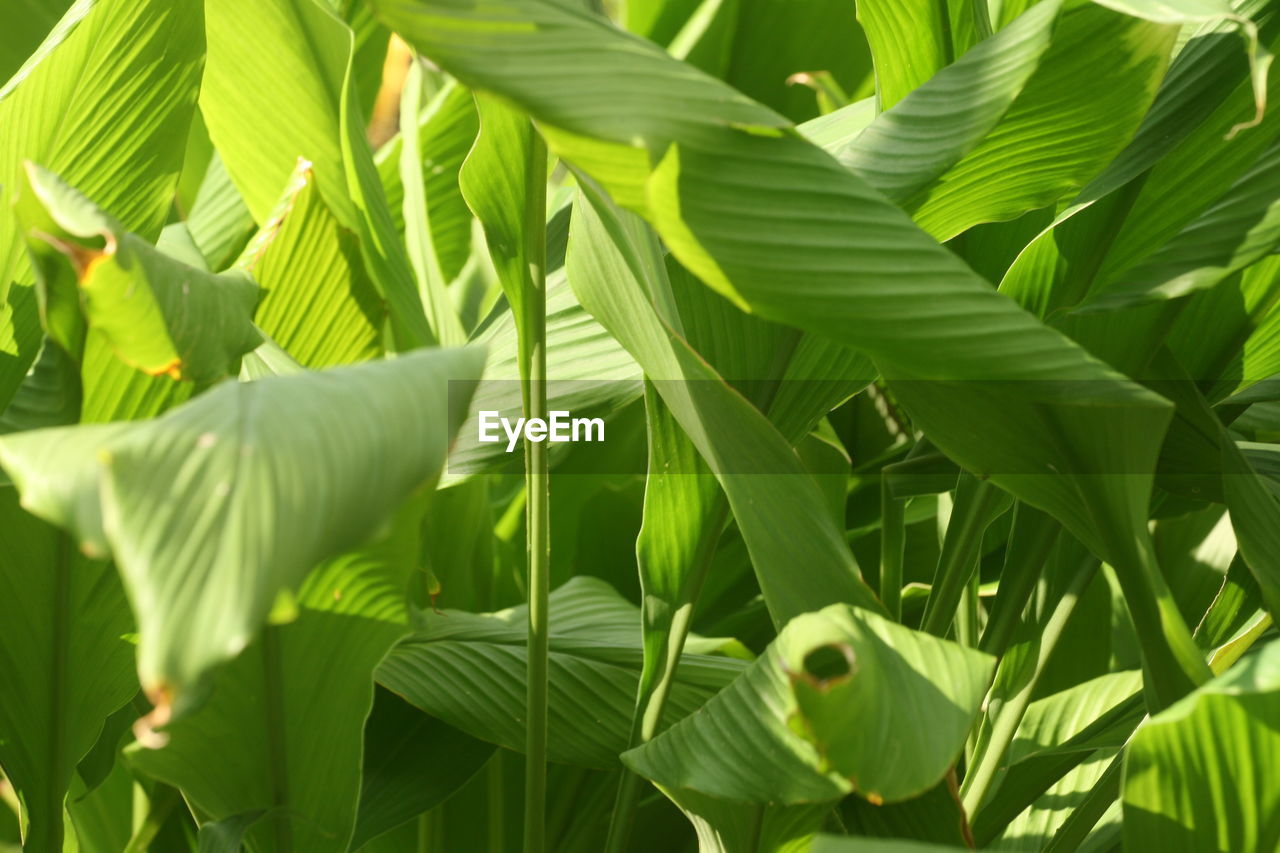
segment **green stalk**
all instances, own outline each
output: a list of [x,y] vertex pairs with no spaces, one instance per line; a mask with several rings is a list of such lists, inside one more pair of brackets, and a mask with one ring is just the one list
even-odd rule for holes
[[[524,849],[528,853],[545,851],[549,634],[548,612],[550,572],[548,443],[525,440],[525,476],[527,489],[526,532],[528,564],[527,703]],[[529,260],[528,287],[524,297],[526,321],[523,331],[521,368],[525,418],[547,418],[546,357],[545,225],[546,147],[537,132],[531,134],[526,175],[526,201],[524,213],[524,233],[526,256]]]
[[504,768],[503,749],[495,750],[486,767],[486,785],[488,816],[488,849],[496,851],[506,850],[505,794],[506,788]]
[[1060,527],[1050,516],[1019,501],[1015,506],[1014,517],[997,595],[979,645],[980,650],[1001,658],[1011,642],[1014,631],[1041,575],[1051,549],[1057,539]]
[[272,816],[277,852],[286,853],[294,849],[289,805],[288,765],[285,740],[286,718],[282,685],[284,677],[278,627],[268,625],[263,632],[262,638],[267,736],[271,765]]
[[881,476],[881,511],[882,518],[880,564],[880,597],[891,618],[901,622],[901,595],[905,538],[905,509],[904,502],[894,497],[889,487],[887,477]]
[[946,533],[921,629],[936,636],[945,636],[953,621],[963,593],[976,566],[983,532],[1000,511],[1004,493],[988,481],[979,479],[963,474],[957,486],[955,501]]
[[1029,705],[1036,686],[1061,637],[1067,623],[1085,589],[1096,573],[1099,563],[1091,558],[1082,570],[1078,572],[1050,615],[1042,633],[1033,672],[1013,697],[998,707],[991,735],[971,771],[967,774],[961,787],[961,799],[967,814],[976,814],[986,796]]

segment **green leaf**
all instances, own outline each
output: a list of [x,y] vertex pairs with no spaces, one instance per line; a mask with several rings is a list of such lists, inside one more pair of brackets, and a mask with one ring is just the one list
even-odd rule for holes
[[[1161,598],[1160,583],[1144,543],[1145,474],[1154,464],[1151,434],[1161,434],[1168,417],[1167,404],[1125,382],[999,295],[870,188],[824,153],[800,139],[781,117],[588,14],[541,0],[517,0],[492,17],[473,3],[442,5],[414,0],[380,0],[378,13],[414,45],[465,83],[495,90],[537,117],[552,149],[604,183],[618,203],[645,211],[677,258],[708,285],[759,314],[858,348],[872,356],[917,424],[949,455],[1039,508],[1049,511],[1114,563],[1125,566],[1137,599]],[[1152,615],[1147,649],[1159,688],[1171,700],[1207,674],[1184,627]],[[1125,470],[1123,478],[1096,475]],[[1056,476],[1024,476],[1053,470]]]
[[481,352],[469,349],[431,352],[381,363],[224,385],[154,421],[33,431],[7,437],[0,444],[0,458],[34,513],[71,529],[90,553],[115,555],[139,626],[138,669],[144,687],[156,705],[155,721],[185,710],[189,692],[210,669],[249,645],[281,591],[294,588],[318,562],[363,543],[414,490],[439,474],[448,442],[481,364]]
[[[363,730],[373,702],[373,672],[381,658],[408,629],[405,586],[416,565],[425,500],[421,496],[399,508],[387,538],[327,562],[309,575],[297,593],[297,617],[284,625],[272,625],[215,675],[209,700],[172,723],[150,733],[125,753],[133,767],[179,789],[197,813],[219,823],[231,822],[255,850],[344,853],[356,823],[363,759]],[[256,815],[249,826],[236,817]]]
[[877,839],[855,838],[831,835],[817,835],[814,840],[811,853],[945,853],[966,848],[900,839]]
[[1280,732],[1273,723],[1280,684],[1280,644],[1273,642],[1142,725],[1126,750],[1123,787],[1124,831],[1126,847],[1139,844],[1172,851],[1271,851],[1280,843],[1280,791],[1266,779],[1265,769],[1280,759]]
[[[642,657],[638,610],[600,580],[577,576],[552,593],[549,615],[550,643],[549,759],[556,762],[609,769],[618,768],[618,754],[626,749]],[[490,614],[472,614],[457,610],[423,614],[424,627],[396,647],[379,668],[378,681],[419,708],[474,737],[520,752],[524,747],[526,632],[527,609],[524,605]],[[668,723],[692,713],[743,670],[743,664],[736,659],[685,652],[668,703]]]
[[[1130,671],[1107,674],[1034,702],[1028,708],[1006,758],[1008,766],[1004,790],[998,789],[978,816],[983,819],[988,811],[1003,810],[1005,796],[1034,798],[1033,802],[1005,827],[997,843],[1004,849],[1038,851],[1094,786],[1139,719],[1141,713],[1125,715],[1123,723],[1105,737],[1095,737],[1087,741],[1079,738],[1108,713],[1124,706],[1141,688],[1141,673]],[[1051,768],[1065,769],[1062,773],[1045,772]]]
[[23,0],[20,11],[15,10],[11,18],[12,26],[6,27],[0,39],[0,79],[7,80],[27,59],[57,23],[70,1],[47,3],[42,0]]
[[[424,177],[424,157],[419,133],[409,133],[401,137],[400,167],[405,241],[417,283],[420,297],[436,339],[444,346],[457,346],[466,343],[466,337],[447,288],[449,282],[437,253]],[[400,103],[400,121],[411,128],[419,127],[421,114],[437,112],[449,101],[449,92],[441,91],[431,103],[424,105],[424,64],[413,57],[406,77]],[[437,165],[432,161],[430,168],[434,171]]]
[[477,740],[413,707],[388,691],[379,688],[376,692],[373,709],[366,724],[358,820],[350,845],[350,850],[360,850],[365,843],[445,801],[480,770],[493,755],[495,747]]
[[23,67],[0,90],[0,125],[6,128],[0,144],[0,294],[0,344],[0,401],[7,402],[37,353],[40,337],[31,270],[11,205],[24,183],[21,163],[30,159],[58,174],[115,216],[122,226],[149,241],[157,238],[168,214],[185,151],[185,141],[199,85],[204,46],[201,5],[138,0],[100,2],[76,2]]
[[211,271],[221,271],[228,267],[243,248],[255,229],[254,221],[239,192],[227,173],[220,155],[214,152],[200,185],[186,221],[187,228]]
[[[30,231],[32,237],[46,242],[64,256],[62,262],[74,271],[80,306],[87,326],[98,331],[120,360],[144,373],[208,383],[238,370],[238,358],[258,345],[260,338],[250,319],[258,299],[258,286],[241,271],[215,276],[180,263],[130,232],[49,171],[32,164],[27,169],[28,186],[55,224],[49,231]],[[75,295],[60,293],[62,276],[49,280],[42,264],[41,283],[49,315],[63,299],[74,307]],[[74,347],[76,332],[64,321],[61,341]]]
[[311,166],[301,162],[275,215],[247,248],[236,265],[251,272],[264,292],[254,321],[302,366],[314,368],[348,364],[376,357],[382,353],[381,329],[387,312],[362,263],[358,239],[338,222],[319,193]]
[[[1138,127],[1153,100],[1168,60],[1178,28],[1116,13],[1089,3],[1075,3],[1065,6],[1048,51],[1001,120],[982,141],[934,183],[913,196],[906,205],[922,228],[940,239],[947,239],[978,223],[1007,220],[1052,203],[1087,183],[1120,152]],[[1037,4],[1026,15],[1037,20],[1042,13]]]
[[[777,626],[795,616],[840,600],[879,610],[875,595],[862,582],[854,560],[823,503],[823,497],[785,438],[741,395],[725,383],[655,309],[647,294],[653,293],[657,245],[636,220],[616,209],[604,198],[587,187],[579,197],[571,232],[569,259],[570,279],[586,307],[633,355],[722,486],[752,555],[757,577]],[[797,560],[809,569],[801,576],[792,571]]]
[[200,95],[200,107],[215,146],[255,220],[264,225],[272,215],[300,156],[312,164],[320,196],[342,226],[357,234],[369,277],[385,297],[392,323],[392,349],[405,350],[434,341],[401,240],[395,229],[365,135],[350,76],[355,36],[322,0],[227,0],[207,9],[208,59]]
[[1196,290],[1210,287],[1272,252],[1280,241],[1280,179],[1280,145],[1273,145],[1210,206],[1162,246],[1140,261],[1102,279],[1081,310],[1101,310],[1149,301],[1174,299]]
[[[1048,51],[1063,0],[1046,0],[995,36],[980,43],[953,65],[946,66],[895,98],[861,133],[839,145],[826,146],[838,159],[892,199],[901,202],[944,173],[991,131],[1022,91]],[[859,7],[864,16],[919,13],[909,4],[872,3]],[[919,42],[886,40],[886,49],[921,50]],[[889,86],[885,75],[878,75],[882,86]],[[905,66],[910,74],[916,67]]]
[[[462,196],[458,179],[459,171],[476,137],[479,125],[473,95],[465,88],[450,80],[419,116],[419,148],[426,168],[423,173],[424,191],[434,252],[446,281],[452,281],[460,274],[471,252],[471,234],[472,216]],[[397,231],[404,231],[403,203],[405,192],[399,167],[405,137],[400,133],[376,152],[375,160]]]
[[952,37],[951,4],[945,0],[865,0],[857,5],[858,20],[866,34],[874,62],[877,98],[881,110],[888,110],[954,60],[957,54]]
[[62,850],[63,803],[78,762],[93,746],[107,716],[130,700],[138,685],[132,672],[133,648],[126,636],[132,627],[119,579],[111,565],[79,555],[67,535],[20,509],[13,487],[0,487],[0,765],[20,797],[27,822],[26,850]]
[[730,801],[788,804],[834,800],[854,790],[874,801],[893,802],[921,793],[940,781],[957,757],[982,700],[994,661],[988,656],[912,630],[844,604],[794,618],[760,660],[696,714],[623,757],[629,767],[666,788],[687,789]]
[[545,323],[542,301],[535,296],[535,281],[540,281],[546,266],[545,233],[534,234],[524,226],[527,217],[543,220],[546,203],[544,186],[531,190],[526,177],[532,155],[546,156],[527,117],[492,98],[478,95],[476,103],[480,121],[479,135],[459,174],[459,183],[464,197],[484,229],[490,254],[514,318],[518,341],[518,361],[522,378],[527,376],[533,347],[535,326],[541,329]]

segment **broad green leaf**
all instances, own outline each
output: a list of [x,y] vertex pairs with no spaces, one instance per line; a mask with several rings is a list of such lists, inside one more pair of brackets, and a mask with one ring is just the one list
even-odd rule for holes
[[[895,201],[903,202],[931,181],[939,177],[987,135],[1015,101],[1049,49],[1063,0],[1045,0],[1008,28],[982,42],[953,65],[946,66],[892,100],[862,133],[838,146],[825,146],[843,163]],[[878,2],[861,6],[864,16],[892,14],[887,3]],[[886,47],[914,51],[923,48],[917,43],[890,41]],[[902,16],[916,11],[910,3],[901,5],[895,13]]]
[[355,41],[351,29],[321,0],[229,0],[211,5],[207,11],[208,58],[200,95],[200,107],[212,139],[228,171],[257,222],[264,225],[272,215],[300,156],[312,164],[319,194],[340,224],[359,236],[361,253],[371,279],[386,300],[391,321],[393,349],[405,350],[433,342],[404,247],[395,229],[363,129],[363,122],[350,75]]
[[[1029,706],[1007,755],[1009,770],[1008,780],[1011,790],[1022,793],[1027,777],[1018,775],[1020,771],[1028,771],[1035,763],[1048,764],[1058,748],[1085,730],[1105,713],[1122,704],[1141,689],[1141,673],[1130,671],[1108,674],[1039,700]],[[1006,827],[993,846],[999,850],[1039,851],[1068,815],[1093,787],[1129,733],[1123,730],[1107,746],[1095,740],[1092,752],[1083,744],[1076,744],[1082,759],[1037,797],[1033,803]],[[993,800],[999,800],[1002,792],[997,788]],[[1131,720],[1129,731],[1136,720]]]
[[1209,402],[1216,404],[1280,372],[1280,314],[1272,309],[1274,297],[1280,293],[1280,256],[1270,256],[1209,290],[1191,296],[1168,334],[1168,346],[1189,375],[1200,383]]
[[264,292],[254,320],[258,326],[304,367],[316,368],[353,363],[378,356],[382,351],[381,330],[387,312],[362,263],[358,239],[337,221],[319,193],[311,166],[301,162],[277,213],[244,252],[236,265],[251,272]]
[[[953,31],[960,31],[971,21],[972,5],[952,3],[947,0],[864,0],[857,4],[858,19],[866,34],[874,61],[877,99],[882,110],[888,110],[944,67],[954,62],[961,51],[957,51]],[[953,20],[952,9],[963,10],[961,19]]]
[[[451,81],[435,97],[419,118],[419,147],[425,168],[423,175],[428,220],[435,253],[446,281],[451,281],[459,275],[471,252],[471,229],[472,217],[459,188],[458,173],[479,131],[473,95],[465,88]],[[404,231],[403,203],[405,190],[399,167],[404,141],[403,133],[398,135],[376,152],[375,160],[397,231]]]
[[459,177],[462,194],[484,228],[491,257],[514,318],[517,333],[519,376],[527,378],[535,340],[534,330],[544,328],[543,300],[533,292],[544,281],[546,262],[545,234],[525,228],[526,218],[543,219],[546,205],[545,186],[531,187],[526,174],[533,167],[531,156],[545,157],[545,151],[536,141],[536,134],[527,117],[497,100],[481,95],[476,102],[481,128],[475,145],[462,166]]
[[186,133],[192,119],[204,48],[201,5],[136,0],[97,2],[83,0],[73,5],[35,53],[0,91],[0,125],[6,129],[0,144],[0,294],[8,294],[0,303],[0,401],[7,402],[37,353],[40,334],[30,268],[11,205],[24,183],[21,164],[28,159],[54,171],[116,217],[124,228],[154,241],[166,219],[184,154]]
[[10,18],[11,26],[6,27],[0,39],[0,79],[7,80],[27,60],[57,23],[67,6],[71,5],[69,1],[48,3],[41,0],[22,0],[20,7],[16,8]]
[[1275,177],[1280,171],[1280,145],[1273,144],[1243,175],[1195,219],[1188,223],[1166,243],[1138,262],[1102,278],[1083,308],[1097,310],[1149,301],[1174,299],[1198,289],[1205,289],[1271,253],[1280,242],[1280,181]]
[[[724,78],[732,87],[796,120],[807,119],[819,113],[817,99],[794,81],[797,73],[828,72],[834,82],[855,99],[871,95],[874,89],[872,59],[864,34],[856,19],[856,6],[839,0],[811,0],[800,5],[786,0],[757,0],[746,3],[724,2],[718,20],[733,17],[733,31],[725,36],[732,39],[727,48],[729,64]],[[696,49],[689,58],[697,63],[699,55]],[[714,43],[714,31],[706,41]]]
[[31,851],[62,850],[64,800],[78,762],[94,744],[108,715],[126,703],[137,689],[133,668],[133,648],[126,635],[133,629],[119,578],[110,564],[80,555],[67,535],[20,509],[14,488],[0,486],[0,766],[18,793],[28,823],[24,845]]
[[668,789],[688,789],[731,801],[790,804],[833,800],[855,790],[874,801],[891,802],[920,794],[941,780],[956,758],[979,707],[994,663],[988,656],[912,630],[844,604],[792,619],[761,659],[697,713],[623,757],[629,767]]
[[[1127,144],[1151,104],[1167,64],[1177,28],[1123,15],[1086,2],[1066,5],[1049,49],[1006,113],[986,137],[934,183],[912,196],[905,205],[922,228],[940,239],[949,238],[980,222],[1007,220],[1050,204],[1087,183]],[[1042,13],[1038,5],[1026,14],[1036,20]]]
[[[1200,27],[1175,60],[1146,118],[1128,147],[1022,252],[1001,283],[1001,290],[1042,316],[1082,301],[1097,280],[1128,268],[1164,245],[1206,209],[1255,162],[1274,136],[1274,118],[1228,142],[1229,129],[1253,115],[1254,101],[1248,70],[1234,41],[1223,33],[1227,24],[1216,23]],[[1280,83],[1274,75],[1267,82],[1273,97]],[[1251,8],[1247,0],[1233,4],[1243,9]],[[1148,177],[1139,184],[1133,180],[1146,173]]]
[[220,155],[215,152],[210,161],[186,221],[189,233],[205,258],[209,269],[216,272],[226,269],[239,254],[255,230],[254,221],[239,192],[227,173]]
[[1275,710],[1280,689],[1280,645],[1273,642],[1142,725],[1125,751],[1123,791],[1125,847],[1140,845],[1172,851],[1271,851],[1280,843],[1280,791],[1268,780],[1266,769],[1280,759],[1280,733],[1275,724]]
[[876,805],[855,794],[847,797],[839,804],[839,812],[844,827],[852,834],[875,837],[914,839],[933,843],[967,847],[971,840],[969,826],[952,773],[942,781],[924,793],[910,799],[894,803]]
[[16,432],[28,429],[58,426],[74,423],[79,419],[82,401],[82,390],[79,372],[74,361],[62,347],[46,338],[38,357],[7,407],[0,414],[0,433]]
[[[447,289],[448,281],[438,255],[431,223],[431,213],[425,187],[424,157],[419,133],[408,133],[401,136],[402,147],[399,159],[405,241],[421,300],[436,339],[444,346],[458,346],[466,343],[466,337]],[[418,128],[421,114],[435,112],[448,102],[450,92],[441,91],[430,104],[424,104],[424,64],[415,57],[411,62],[402,93],[399,113],[401,123],[411,128]],[[433,160],[428,166],[433,172],[437,167]]]
[[373,709],[366,723],[359,811],[350,849],[359,851],[366,842],[443,802],[483,768],[493,755],[495,747],[477,740],[415,708],[383,688],[376,691]]
[[728,802],[687,789],[671,790],[663,788],[663,792],[681,809],[692,824],[698,839],[698,853],[759,853],[764,850],[779,853],[808,853],[810,840],[832,807],[830,803],[791,805],[787,806],[759,805]]
[[[97,331],[121,361],[149,375],[212,382],[235,371],[239,357],[261,342],[250,319],[258,299],[258,287],[245,273],[235,272],[216,276],[184,264],[159,251],[142,238],[124,230],[120,224],[50,172],[34,165],[27,168],[28,186],[54,223],[47,231],[27,222],[29,239],[42,240],[64,256],[62,263],[71,269],[76,280],[73,293],[63,293],[65,275],[47,279],[44,264],[40,265],[47,317],[61,304],[69,303],[67,311],[74,311],[77,294],[84,322]],[[70,319],[60,322],[60,340],[75,353],[77,332]]]
[[[585,188],[575,209],[568,262],[571,282],[588,310],[633,354],[724,490],[749,548],[762,590],[776,624],[780,626],[794,616],[839,601],[879,609],[874,594],[862,582],[852,555],[825,509],[821,494],[788,443],[758,410],[719,377],[652,305],[654,265],[662,263],[655,242],[642,231],[644,225],[615,208],[597,192]],[[797,560],[808,568],[802,577],[792,571]],[[786,524],[779,524],[779,513],[786,513]]]
[[452,396],[461,407],[481,366],[481,352],[470,350],[441,351],[324,372],[225,384],[154,421],[33,431],[2,439],[0,458],[34,513],[71,529],[89,552],[115,555],[139,626],[138,667],[143,686],[156,705],[155,722],[188,709],[191,691],[211,668],[239,653],[252,641],[281,590],[293,590],[318,562],[362,544],[412,492],[437,476],[458,417],[448,404]]
[[260,851],[346,851],[355,826],[363,760],[363,728],[373,702],[375,667],[395,642],[408,631],[405,585],[416,564],[424,502],[421,496],[400,508],[388,537],[361,550],[330,560],[310,574],[297,593],[297,618],[284,625],[272,625],[215,675],[209,699],[189,714],[157,730],[127,751],[129,763],[148,775],[179,788],[192,807],[209,821],[224,822],[242,815],[256,815],[246,831],[250,849]]
[[[618,755],[626,748],[642,659],[638,611],[604,583],[588,577],[577,577],[551,593],[549,757],[552,761],[609,769],[618,767]],[[457,610],[422,614],[423,627],[396,647],[378,669],[378,682],[433,716],[477,738],[514,750],[524,749],[526,634],[527,609],[523,605],[491,614],[472,614]],[[690,652],[708,644],[695,638],[687,644],[668,703],[667,723],[691,714],[744,669],[741,660]]]
[[[1149,470],[1153,460],[1150,436],[1163,430],[1169,408],[1108,371],[998,295],[840,164],[798,138],[782,118],[583,12],[538,0],[513,2],[496,17],[483,17],[477,4],[451,5],[444,15],[439,3],[387,0],[375,4],[383,17],[420,50],[466,83],[496,90],[534,114],[553,149],[601,181],[620,203],[645,210],[678,259],[712,287],[763,316],[816,332],[865,351],[892,380],[947,378],[939,383],[897,382],[899,398],[917,422],[948,454],[1053,515],[1159,593],[1153,567],[1141,557],[1146,487],[1140,474],[1119,479],[1098,473]],[[1172,623],[1152,628],[1150,654],[1171,699],[1201,676],[1199,663],[1191,658],[1189,633]],[[1000,419],[960,424],[956,412],[1002,412]],[[1062,443],[1046,439],[1046,417],[1076,450],[1067,459]],[[1047,380],[976,388],[975,380]],[[555,55],[572,58],[571,84]],[[1178,663],[1159,638],[1167,631]],[[1052,471],[1056,476],[1004,475]]]

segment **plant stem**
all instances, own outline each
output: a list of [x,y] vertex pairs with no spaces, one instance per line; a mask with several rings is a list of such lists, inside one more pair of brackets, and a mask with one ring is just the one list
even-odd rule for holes
[[966,474],[961,476],[957,486],[955,502],[947,528],[921,630],[939,637],[945,636],[954,618],[964,590],[976,566],[983,532],[998,513],[1004,493],[988,481],[979,480]]
[[488,849],[495,851],[506,850],[506,826],[504,757],[504,751],[498,748],[493,754],[486,766],[486,779],[488,818]]
[[279,638],[280,628],[269,625],[264,628],[262,638],[263,672],[265,691],[265,708],[268,746],[270,755],[273,814],[270,818],[274,826],[277,853],[286,853],[293,850],[292,828],[289,807],[288,762],[286,748],[286,716],[284,707],[283,686],[284,673]]
[[1033,672],[1013,697],[999,706],[991,735],[970,773],[966,774],[961,790],[962,803],[967,814],[976,814],[990,787],[1029,705],[1039,679],[1053,653],[1067,623],[1085,589],[1096,573],[1099,563],[1091,558],[1077,574],[1054,608],[1042,632]]
[[1023,503],[1017,502],[998,592],[990,612],[990,617],[979,644],[980,650],[1001,658],[1010,644],[1015,629],[1042,573],[1046,561],[1060,531],[1059,524],[1046,514]]
[[[528,563],[527,705],[524,846],[525,853],[541,853],[545,850],[548,674],[549,635],[548,616],[550,562],[549,531],[549,480],[547,443],[525,440],[525,469],[527,490],[526,533]],[[526,201],[524,215],[524,234],[528,264],[525,299],[527,310],[526,340],[521,347],[528,355],[523,385],[525,417],[545,419],[547,415],[546,364],[545,219],[546,147],[536,131],[531,133],[526,172]]]
[[881,476],[881,508],[882,512],[880,574],[880,597],[891,618],[901,622],[901,595],[905,538],[905,509],[904,502],[894,497],[889,487],[887,477]]

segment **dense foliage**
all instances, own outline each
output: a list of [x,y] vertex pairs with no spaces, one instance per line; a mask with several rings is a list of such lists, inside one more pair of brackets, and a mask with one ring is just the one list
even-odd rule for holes
[[[1280,29],[1276,0],[582,0],[75,0],[9,0],[0,47],[0,451],[0,850],[315,853],[488,850],[922,853],[959,849],[1273,853],[1280,845],[1280,408],[1280,77],[1269,72]],[[557,411],[602,419],[603,442],[482,441],[481,411],[536,419]]]

